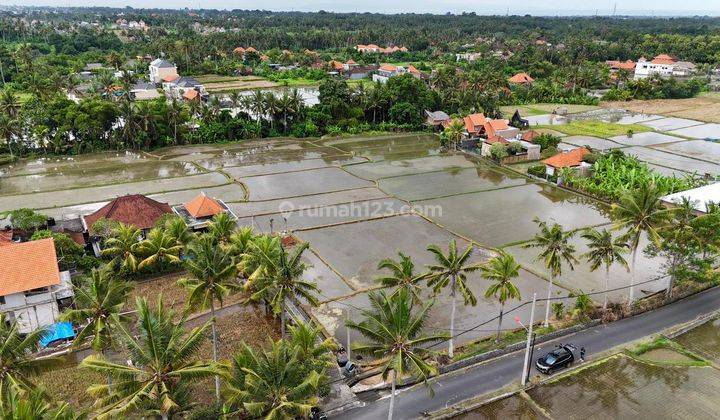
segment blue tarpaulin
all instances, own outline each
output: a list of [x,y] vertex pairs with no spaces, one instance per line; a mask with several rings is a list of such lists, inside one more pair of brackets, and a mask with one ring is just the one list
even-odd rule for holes
[[72,323],[68,322],[59,322],[53,324],[48,327],[47,332],[40,341],[40,345],[44,347],[53,342],[59,340],[74,338],[75,334],[73,328]]

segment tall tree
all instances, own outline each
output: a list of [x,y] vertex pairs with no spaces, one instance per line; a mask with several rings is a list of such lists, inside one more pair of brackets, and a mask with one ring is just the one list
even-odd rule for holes
[[32,354],[39,350],[39,342],[48,331],[42,329],[38,329],[26,334],[20,334],[19,327],[16,321],[10,322],[3,312],[0,316],[0,408],[7,409],[12,392],[32,392],[38,389],[37,385],[32,381],[32,377],[38,374],[49,370],[57,366],[60,361],[56,358],[48,358],[38,359]]
[[422,302],[422,293],[423,289],[419,283],[427,277],[427,273],[416,274],[414,264],[411,258],[401,252],[398,252],[399,260],[387,259],[383,259],[378,265],[378,270],[388,270],[390,274],[375,279],[384,287],[395,287],[393,294],[399,292],[400,289],[407,289],[411,297],[418,303]]
[[493,297],[497,299],[501,306],[498,323],[496,339],[496,343],[500,341],[501,328],[505,303],[509,299],[514,299],[521,300],[521,295],[519,290],[512,280],[518,277],[521,266],[516,261],[513,256],[502,251],[501,254],[492,258],[483,265],[481,269],[482,277],[493,282],[486,290],[485,297],[489,298]]
[[658,246],[660,245],[660,229],[667,224],[672,214],[672,210],[665,208],[660,201],[662,194],[653,183],[630,191],[626,191],[620,198],[619,202],[612,205],[611,213],[614,224],[614,229],[624,231],[622,238],[628,242],[632,255],[631,280],[629,298],[630,305],[634,302],[634,286],[636,282],[636,271],[637,253],[643,234],[646,233],[649,239]]
[[224,212],[214,215],[208,225],[208,231],[219,243],[223,245],[227,244],[231,236],[237,227],[236,221],[232,219],[228,213]]
[[150,230],[146,239],[138,244],[137,248],[138,254],[145,256],[143,260],[138,265],[138,270],[158,264],[179,264],[181,261],[179,255],[183,247],[177,244],[176,239],[168,234],[162,229],[157,227]]
[[[178,284],[189,291],[188,308],[211,309],[211,320],[213,355],[213,361],[217,363],[217,338],[215,308],[216,301],[222,306],[224,299],[240,288],[240,284],[235,280],[237,271],[235,263],[231,255],[225,248],[218,246],[213,237],[207,235],[203,235],[191,244],[188,249],[188,257],[185,261],[185,267],[192,278],[179,280]],[[216,398],[220,399],[220,379],[218,375],[215,378]]]
[[550,280],[548,286],[548,290],[547,301],[545,302],[546,310],[544,325],[546,328],[549,324],[549,319],[553,285],[554,279],[562,275],[563,264],[567,264],[570,270],[574,270],[574,264],[578,262],[575,256],[575,247],[570,243],[570,239],[574,236],[574,232],[564,232],[562,226],[556,223],[550,228],[547,223],[536,218],[535,221],[539,228],[539,232],[535,235],[531,241],[522,246],[525,248],[539,248],[540,252],[536,259],[543,261],[545,267],[550,273]]
[[269,349],[262,351],[256,351],[244,344],[232,362],[233,368],[228,378],[227,395],[227,404],[241,408],[237,411],[243,411],[251,418],[262,418],[268,420],[299,418],[309,418],[312,408],[318,404],[318,389],[322,375],[314,370],[308,371],[298,358],[298,354],[291,345],[282,340],[273,343]]
[[449,288],[452,302],[450,322],[450,334],[448,352],[450,358],[454,357],[454,345],[453,341],[456,310],[456,297],[458,292],[462,295],[465,305],[470,305],[475,306],[477,303],[477,299],[467,284],[467,274],[476,271],[481,267],[477,264],[473,264],[469,261],[473,251],[472,246],[468,246],[462,253],[458,253],[456,241],[453,239],[449,244],[448,254],[445,254],[441,248],[435,245],[430,245],[427,249],[434,255],[436,263],[428,266],[428,285],[434,289],[435,294],[439,293],[442,289]]
[[87,356],[79,366],[112,377],[116,385],[111,387],[105,384],[94,385],[88,389],[89,393],[96,397],[97,419],[121,417],[138,412],[145,415],[158,416],[164,420],[187,409],[187,402],[182,399],[187,396],[187,387],[189,383],[215,375],[219,372],[219,366],[213,363],[197,360],[196,355],[206,336],[206,332],[210,325],[209,321],[202,326],[194,328],[188,332],[185,328],[185,316],[176,322],[173,311],[166,309],[160,295],[154,309],[150,307],[145,299],[139,297],[136,302],[138,320],[136,333],[131,333],[129,329],[121,325],[118,329],[120,335],[128,349],[130,356],[129,363],[114,363],[99,355]]
[[302,299],[312,306],[317,306],[319,302],[316,295],[320,291],[315,283],[304,279],[303,275],[307,267],[301,260],[303,252],[310,247],[308,242],[299,245],[292,253],[288,253],[282,246],[275,259],[270,259],[264,276],[259,277],[257,282],[253,279],[248,279],[248,287],[256,291],[251,296],[251,300],[257,301],[263,299],[268,302],[274,314],[280,315],[282,337],[285,337],[287,305],[288,300],[296,298]]
[[113,257],[111,265],[120,267],[132,273],[136,271],[138,267],[137,250],[140,241],[139,239],[141,234],[140,230],[130,225],[120,223],[113,231],[111,236],[105,240],[105,245],[102,251],[102,255]]
[[606,277],[603,310],[607,310],[608,298],[608,291],[610,288],[610,267],[615,264],[619,264],[628,270],[628,265],[623,255],[627,252],[627,243],[621,238],[614,238],[611,232],[606,229],[599,230],[593,229],[589,229],[582,234],[582,237],[588,241],[588,251],[581,256],[590,263],[590,271],[594,271],[604,265]]

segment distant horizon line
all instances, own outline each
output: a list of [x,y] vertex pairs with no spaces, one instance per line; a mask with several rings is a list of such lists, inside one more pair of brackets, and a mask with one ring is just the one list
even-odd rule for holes
[[624,18],[628,17],[637,18],[700,17],[720,17],[720,11],[697,10],[693,11],[654,11],[624,10],[613,13],[601,13],[597,10],[593,12],[585,9],[554,14],[543,14],[531,9],[524,13],[515,11],[508,12],[497,9],[484,13],[473,10],[423,11],[373,11],[316,9],[312,10],[286,9],[253,9],[210,7],[199,8],[187,7],[156,7],[114,6],[91,5],[85,6],[68,6],[44,4],[28,5],[13,4],[9,5],[0,5],[0,10],[16,8],[83,9],[100,8],[113,10],[141,10],[198,11],[218,11],[231,12],[235,11],[279,13],[313,13],[352,14],[403,15],[436,15],[440,16],[449,15],[474,14],[478,16],[501,17],[526,16],[550,18],[559,17],[611,17]]

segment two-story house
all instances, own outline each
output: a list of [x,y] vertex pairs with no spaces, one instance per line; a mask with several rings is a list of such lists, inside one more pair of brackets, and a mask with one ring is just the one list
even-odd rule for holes
[[54,241],[51,237],[40,240],[20,243],[8,242],[0,242],[0,313],[5,313],[7,322],[17,321],[20,333],[26,334],[42,327],[47,327],[57,322],[61,311],[72,303],[74,295],[69,272],[59,272]]

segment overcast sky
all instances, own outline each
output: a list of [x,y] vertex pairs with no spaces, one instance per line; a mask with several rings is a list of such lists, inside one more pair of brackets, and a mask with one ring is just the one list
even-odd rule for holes
[[154,0],[0,0],[0,4],[70,6],[151,7],[178,8],[256,9],[310,11],[323,10],[341,12],[368,12],[391,13],[414,12],[442,13],[475,12],[479,14],[526,14],[552,16],[557,15],[610,15],[617,3],[617,14],[630,15],[720,15],[720,0],[626,0],[622,1],[608,0],[422,0],[224,0],[174,0],[170,2],[158,2]]

